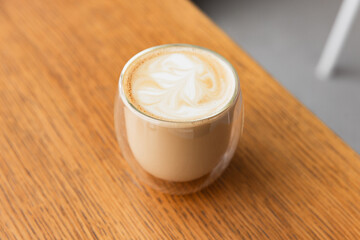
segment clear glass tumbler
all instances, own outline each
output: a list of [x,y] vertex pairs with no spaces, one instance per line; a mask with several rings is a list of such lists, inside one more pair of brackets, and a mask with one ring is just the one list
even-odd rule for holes
[[[119,86],[116,96],[114,114],[116,136],[124,158],[129,164],[140,181],[157,190],[171,194],[185,194],[195,192],[207,186],[219,177],[229,164],[235,152],[243,127],[243,104],[239,80],[236,71],[227,60],[220,55],[212,51],[198,46],[183,44],[169,44],[149,48],[139,53],[129,60],[122,70],[119,81]],[[170,121],[158,119],[145,114],[134,107],[127,98],[123,86],[123,78],[127,70],[136,59],[143,55],[160,48],[174,47],[174,46],[198,48],[209,52],[228,64],[232,70],[234,79],[237,83],[231,100],[221,111],[202,119],[191,121]]]

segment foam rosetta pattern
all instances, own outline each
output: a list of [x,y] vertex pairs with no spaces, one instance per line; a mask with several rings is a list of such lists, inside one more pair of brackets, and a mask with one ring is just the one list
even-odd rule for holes
[[134,70],[131,81],[131,94],[136,104],[140,106],[142,110],[162,119],[171,120],[195,120],[210,116],[224,108],[229,102],[234,94],[235,82],[231,68],[221,59],[209,53],[199,51],[195,52],[177,49],[163,54],[155,55],[142,63]]

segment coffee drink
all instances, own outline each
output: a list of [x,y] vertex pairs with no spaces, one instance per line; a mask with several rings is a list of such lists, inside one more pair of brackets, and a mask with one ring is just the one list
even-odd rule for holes
[[181,47],[171,47],[173,48],[162,49],[146,54],[135,61],[124,77],[124,90],[127,97],[134,106],[145,114],[160,119],[179,122],[199,120],[203,118],[207,118],[223,110],[234,96],[237,83],[231,68],[228,64],[218,57],[211,53],[201,49]]
[[[181,44],[173,44],[153,48],[144,51],[133,57],[124,68],[120,78],[119,87],[119,95],[121,99],[122,105],[115,108],[115,125],[117,129],[117,134],[122,136],[119,142],[125,142],[130,154],[125,158],[133,158],[136,164],[152,176],[165,181],[176,182],[186,182],[195,180],[208,175],[220,164],[227,165],[234,153],[240,133],[240,123],[235,121],[239,119],[241,110],[239,85],[237,76],[232,67],[223,57],[209,50],[199,47]],[[116,119],[117,114],[123,118]]]

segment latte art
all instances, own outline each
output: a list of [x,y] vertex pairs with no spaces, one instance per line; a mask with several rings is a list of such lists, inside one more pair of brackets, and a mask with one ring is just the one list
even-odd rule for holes
[[197,120],[214,114],[222,110],[229,102],[234,94],[235,82],[230,68],[220,59],[206,52],[177,48],[149,56],[145,56],[140,65],[134,69],[128,81],[128,95],[133,103],[142,111],[155,117],[168,120]]

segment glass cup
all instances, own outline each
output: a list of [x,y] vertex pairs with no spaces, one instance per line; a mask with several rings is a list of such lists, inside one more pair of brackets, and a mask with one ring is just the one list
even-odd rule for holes
[[[183,44],[169,44],[149,48],[137,54],[128,61],[122,70],[119,81],[119,86],[116,96],[114,114],[116,136],[124,158],[129,164],[140,181],[157,190],[171,194],[185,194],[195,192],[207,186],[219,177],[229,164],[235,152],[242,131],[244,119],[243,106],[239,80],[236,71],[228,61],[220,55],[210,50],[198,46]],[[230,66],[236,86],[230,101],[221,111],[201,119],[193,121],[170,121],[158,119],[148,115],[135,108],[124,93],[123,80],[125,73],[134,61],[141,56],[155,50],[169,47],[185,47],[202,49],[212,54]]]

